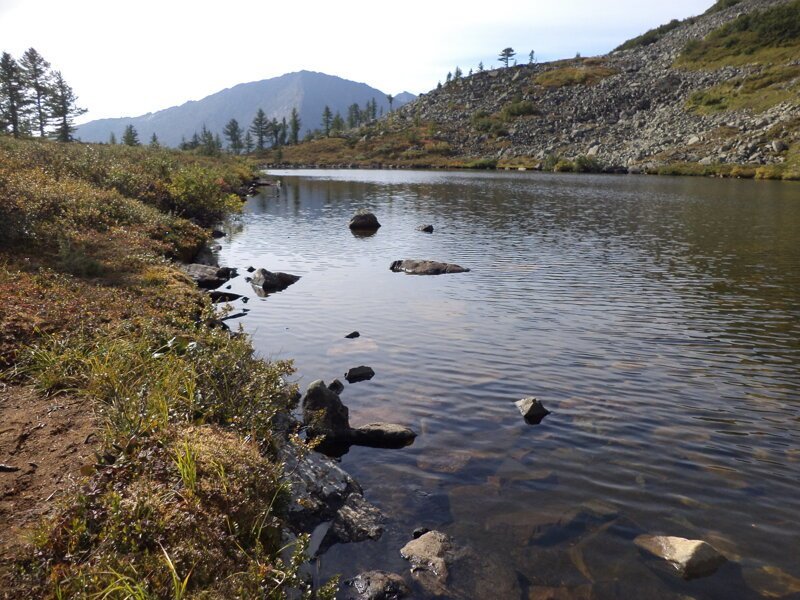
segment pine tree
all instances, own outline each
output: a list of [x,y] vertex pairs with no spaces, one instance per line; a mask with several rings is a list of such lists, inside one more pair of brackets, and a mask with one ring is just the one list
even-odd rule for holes
[[0,107],[2,111],[2,120],[6,127],[15,138],[20,137],[24,128],[24,122],[28,105],[28,100],[25,96],[25,91],[22,79],[22,74],[19,66],[15,59],[7,52],[3,52],[0,58]]
[[115,134],[113,133],[115,132],[111,132],[109,138],[109,142],[107,142],[111,145],[116,145],[117,143],[117,139]]
[[387,96],[386,97],[389,104],[389,111],[392,112],[392,108],[394,99],[394,96],[391,94],[387,94]]
[[331,131],[335,134],[341,134],[345,127],[345,122],[338,110],[331,122]]
[[507,69],[510,61],[516,54],[512,47],[507,47],[500,52],[499,59],[505,66]]
[[478,66],[478,70],[479,72],[483,72],[484,70],[484,65],[482,61],[480,61]]
[[347,125],[350,129],[360,126],[361,122],[361,110],[357,103],[349,105],[348,110]]
[[259,151],[263,151],[266,145],[266,141],[269,135],[268,127],[269,122],[263,109],[259,109],[256,114],[250,127],[249,130],[254,136],[256,144],[256,149]]
[[155,132],[151,135],[151,139],[149,145],[150,148],[156,149],[161,147],[160,143]]
[[452,73],[450,72],[448,72],[446,76],[445,84],[449,84],[451,82],[452,78]]
[[223,130],[223,134],[227,139],[229,144],[229,148],[232,153],[238,155],[241,153],[243,147],[242,130],[236,119],[231,119],[226,125]]
[[463,74],[463,73],[459,66],[458,65],[455,69],[454,74],[454,79],[457,80],[461,78]]
[[122,144],[129,146],[139,146],[140,144],[138,137],[138,134],[135,128],[131,123],[125,127],[122,138]]
[[76,103],[77,99],[71,87],[66,84],[60,71],[56,71],[53,75],[53,81],[52,92],[48,101],[50,115],[55,124],[54,138],[62,142],[69,142],[73,140],[72,135],[76,128],[73,123],[74,118],[85,113],[87,109],[78,107]]
[[50,71],[51,66],[32,46],[24,54],[19,63],[23,82],[30,92],[31,97],[33,124],[38,131],[41,138],[45,136],[45,129],[48,123],[48,115],[47,104],[52,91],[52,77]]
[[285,117],[283,117],[279,127],[280,129],[278,139],[278,145],[282,146],[286,145],[288,133],[288,126],[287,121]]
[[276,148],[280,146],[280,135],[281,133],[280,128],[280,124],[277,120],[277,118],[273,118],[269,123],[269,128],[268,130],[272,138],[272,145]]
[[254,148],[254,143],[251,134],[248,129],[245,134],[244,143],[244,149],[246,154],[251,154]]
[[325,105],[322,115],[322,126],[325,137],[329,137],[330,133],[333,116],[329,106]]
[[535,51],[533,50],[531,50],[528,56],[529,58],[529,64],[535,64],[536,62]]
[[301,126],[301,121],[299,117],[299,114],[296,108],[293,108],[291,112],[289,126],[290,127],[289,142],[294,145],[298,144],[299,138],[299,133]]

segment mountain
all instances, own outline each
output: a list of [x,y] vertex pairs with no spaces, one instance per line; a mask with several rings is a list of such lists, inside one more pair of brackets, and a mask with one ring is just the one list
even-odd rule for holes
[[350,140],[303,143],[283,154],[289,164],[494,167],[707,174],[750,177],[800,178],[800,0],[720,0],[702,15],[664,25],[625,43],[607,55],[483,71],[453,81],[420,97],[369,129],[351,133]]
[[[362,107],[374,98],[380,110],[388,113],[389,105],[385,93],[367,85],[316,72],[300,71],[261,81],[240,84],[201,99],[141,116],[95,120],[79,126],[75,136],[85,142],[107,142],[112,131],[119,140],[124,129],[129,124],[135,127],[141,141],[146,142],[155,132],[163,146],[177,146],[183,137],[188,139],[204,125],[213,132],[221,133],[226,123],[233,117],[244,127],[249,126],[258,109],[262,108],[269,118],[288,118],[293,108],[297,108],[301,121],[301,132],[319,127],[324,106],[328,105],[334,114],[338,111],[346,119],[348,107],[354,103]],[[416,98],[412,93],[404,92],[394,99],[393,105],[395,109]]]

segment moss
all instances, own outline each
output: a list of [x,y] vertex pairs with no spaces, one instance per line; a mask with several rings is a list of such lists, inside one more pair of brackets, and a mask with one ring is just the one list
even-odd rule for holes
[[535,83],[542,86],[555,88],[576,85],[593,85],[604,79],[618,73],[614,69],[598,64],[582,64],[575,66],[566,66],[542,72],[533,79]]

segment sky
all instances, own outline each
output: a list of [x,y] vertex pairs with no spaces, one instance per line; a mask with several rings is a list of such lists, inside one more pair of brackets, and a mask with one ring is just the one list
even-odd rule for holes
[[509,45],[517,51],[520,63],[534,50],[538,61],[606,53],[624,41],[672,19],[702,14],[715,0],[672,0],[667,3],[633,0],[507,0],[496,4],[482,0],[396,0],[388,3],[371,0],[305,1],[231,0],[0,0],[0,49],[18,57],[29,47],[35,48],[62,73],[79,98],[79,105],[90,110],[79,122],[108,117],[136,116],[201,98],[239,83],[260,80],[303,69],[318,71],[369,84],[385,92],[427,92],[459,65],[465,74],[481,61],[488,67],[498,64],[498,52]]

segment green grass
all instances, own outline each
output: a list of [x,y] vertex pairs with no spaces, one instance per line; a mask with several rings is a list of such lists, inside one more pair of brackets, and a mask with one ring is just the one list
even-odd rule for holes
[[652,29],[641,35],[626,41],[615,49],[615,51],[621,51],[650,45],[655,43],[668,33],[681,25],[681,21],[674,19],[668,23]]
[[757,74],[750,75],[744,78],[732,80],[711,88],[693,93],[687,103],[687,108],[701,114],[708,114],[722,111],[747,109],[757,112],[762,112],[778,104],[785,102],[797,103],[800,96],[800,65],[770,67]]
[[691,68],[714,68],[727,65],[740,65],[754,63],[783,63],[800,58],[800,0],[796,0],[787,4],[780,5],[764,11],[759,11],[742,15],[733,21],[712,32],[702,40],[689,42],[676,62],[676,66]]
[[577,66],[567,66],[545,71],[534,78],[535,83],[544,87],[556,88],[560,87],[576,85],[593,85],[604,79],[618,73],[614,69],[598,64],[593,64],[587,63]]
[[717,0],[717,2],[708,9],[704,14],[712,14],[740,4],[742,0]]

